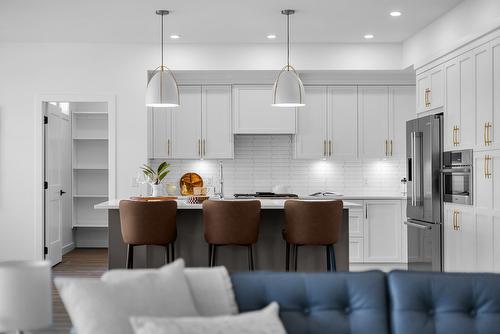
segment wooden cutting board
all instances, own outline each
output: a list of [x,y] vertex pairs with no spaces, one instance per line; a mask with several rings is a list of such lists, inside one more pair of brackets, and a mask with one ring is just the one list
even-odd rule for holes
[[164,196],[154,197],[150,196],[144,197],[140,197],[136,196],[138,197],[130,197],[131,200],[144,201],[160,201],[175,200],[179,197],[176,196]]

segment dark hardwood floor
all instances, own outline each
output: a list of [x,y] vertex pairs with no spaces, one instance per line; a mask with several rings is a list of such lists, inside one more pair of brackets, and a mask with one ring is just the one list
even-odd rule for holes
[[[62,262],[52,268],[53,277],[100,277],[106,271],[108,266],[107,253],[107,249],[76,249],[63,256]],[[68,315],[58,293],[57,289],[53,285],[52,297],[53,295],[53,324],[50,328],[32,332],[37,334],[60,333],[68,333],[72,326]]]

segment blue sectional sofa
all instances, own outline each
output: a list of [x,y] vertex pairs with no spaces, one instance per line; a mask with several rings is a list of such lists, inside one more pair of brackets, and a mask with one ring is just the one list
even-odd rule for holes
[[280,305],[280,316],[288,333],[342,333],[447,334],[474,333],[500,333],[500,274],[431,273],[396,271],[387,274],[377,271],[356,273],[278,273],[270,272],[236,273],[231,276],[237,302],[241,312],[261,309],[272,301],[277,301]]

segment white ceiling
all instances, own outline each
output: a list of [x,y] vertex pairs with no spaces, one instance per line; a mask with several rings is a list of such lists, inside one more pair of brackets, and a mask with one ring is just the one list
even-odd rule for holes
[[[130,43],[153,43],[159,41],[159,17],[153,13],[157,9],[170,9],[173,13],[167,17],[167,33],[181,34],[182,38],[171,43],[265,43],[282,42],[285,31],[285,20],[279,10],[286,8],[296,9],[296,13],[291,19],[293,31],[293,42],[304,43],[400,43],[461,2],[463,0],[247,0],[69,0],[0,0],[0,41],[27,42],[107,42]],[[404,14],[396,19],[389,16],[390,10],[399,10]],[[270,33],[278,34],[278,38],[272,42],[264,37]],[[369,41],[363,39],[363,35],[368,33],[374,34],[375,38]]]

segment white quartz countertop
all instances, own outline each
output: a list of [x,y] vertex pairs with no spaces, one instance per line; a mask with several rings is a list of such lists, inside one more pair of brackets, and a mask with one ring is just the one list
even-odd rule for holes
[[[344,207],[349,208],[359,207],[360,204],[347,201],[349,200],[401,200],[405,198],[401,196],[386,196],[348,195],[347,196],[329,197],[320,197],[302,196],[298,199],[305,200],[317,200],[340,199],[344,201]],[[261,202],[261,209],[283,209],[284,203],[287,199],[259,199]],[[95,209],[101,209],[105,210],[112,209],[119,209],[119,201],[123,199],[115,199],[100,203],[99,203],[94,206]],[[180,198],[176,200],[178,204],[178,209],[202,209],[202,204],[188,204],[185,198]],[[228,198],[224,200],[246,200],[244,199],[240,199]]]

